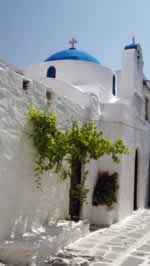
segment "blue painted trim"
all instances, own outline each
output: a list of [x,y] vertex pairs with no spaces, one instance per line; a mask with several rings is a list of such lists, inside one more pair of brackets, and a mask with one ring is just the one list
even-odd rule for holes
[[136,44],[132,44],[125,46],[125,48],[123,49],[127,50],[132,49],[136,49],[137,51],[138,45]]

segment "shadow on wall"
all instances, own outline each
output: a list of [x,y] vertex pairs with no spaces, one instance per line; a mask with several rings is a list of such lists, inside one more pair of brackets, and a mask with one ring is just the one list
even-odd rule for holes
[[20,194],[20,211],[19,211],[24,218],[22,220],[25,225],[26,223],[26,230],[30,230],[28,228],[34,227],[37,228],[44,223],[50,220],[56,221],[61,218],[64,219],[68,215],[69,203],[69,182],[67,181],[65,182],[60,180],[56,174],[46,174],[42,176],[41,183],[41,189],[36,189],[35,179],[33,175],[34,163],[35,157],[36,155],[31,142],[24,133],[20,142],[20,148],[18,151],[18,160],[20,160],[19,168],[21,183],[22,192]]
[[[36,230],[42,225],[49,221],[56,221],[60,219],[64,219],[68,216],[69,204],[69,181],[64,182],[59,179],[59,177],[53,174],[48,174],[42,177],[42,183],[41,190],[36,188],[36,186],[33,174],[34,164],[34,160],[37,155],[36,155],[31,142],[25,132],[18,138],[20,139],[14,138],[13,146],[11,141],[11,148],[13,151],[13,155],[9,156],[9,160],[5,159],[5,163],[1,167],[5,168],[5,174],[3,177],[3,182],[7,183],[7,187],[4,183],[3,194],[1,194],[1,199],[0,206],[2,218],[0,222],[0,236],[3,235],[1,238],[3,239],[9,236],[14,236],[17,234],[23,234],[31,230]],[[5,201],[5,209],[3,204]],[[6,218],[5,212],[8,216]],[[5,231],[5,237],[3,234]]]
[[146,201],[146,206],[144,206],[150,208],[150,153],[149,155],[149,161],[148,174],[148,183],[147,196],[147,201],[146,199],[147,203]]
[[137,210],[138,208],[138,186],[139,170],[139,154],[138,149],[136,149],[135,154],[135,159],[134,174],[134,197],[133,206],[133,210]]

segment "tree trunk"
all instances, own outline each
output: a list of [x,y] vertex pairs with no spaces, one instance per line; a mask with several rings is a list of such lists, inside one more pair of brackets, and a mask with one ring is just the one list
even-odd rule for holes
[[79,196],[77,199],[76,193],[80,194],[79,193],[79,191],[77,189],[77,185],[81,184],[82,172],[81,174],[82,166],[82,165],[80,161],[78,160],[73,160],[72,163],[72,167],[71,171],[72,173],[71,178],[70,195],[70,206],[69,213],[71,217],[71,220],[76,221],[77,221],[80,219],[81,201]]

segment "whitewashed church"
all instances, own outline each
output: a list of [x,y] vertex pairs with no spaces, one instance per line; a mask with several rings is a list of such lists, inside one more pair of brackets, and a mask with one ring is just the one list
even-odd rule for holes
[[[95,58],[87,53],[76,48],[76,39],[71,40],[69,49],[58,52],[50,56],[44,62],[32,66],[21,73],[5,64],[0,63],[0,170],[0,240],[6,239],[11,234],[24,234],[52,220],[67,219],[69,215],[69,180],[62,182],[55,174],[48,173],[43,176],[42,192],[36,189],[33,172],[34,166],[34,149],[31,141],[27,136],[26,116],[29,102],[45,112],[53,111],[57,113],[59,126],[64,129],[70,125],[74,118],[81,123],[86,120],[95,121],[98,128],[104,132],[104,136],[114,140],[121,136],[129,150],[129,155],[122,155],[120,165],[113,163],[112,159],[106,156],[98,161],[91,161],[88,166],[89,174],[86,185],[90,190],[88,194],[88,204],[84,204],[80,217],[93,224],[108,224],[106,213],[103,208],[95,210],[91,201],[94,186],[96,182],[98,171],[118,172],[119,178],[118,203],[114,206],[111,223],[116,222],[131,214],[135,210],[146,207],[150,196],[149,185],[150,151],[150,82],[146,78],[143,71],[143,61],[142,48],[133,39],[132,43],[125,46],[122,52],[122,64],[120,70],[115,72],[111,69],[103,65]],[[52,92],[52,97],[49,102],[46,95]]]

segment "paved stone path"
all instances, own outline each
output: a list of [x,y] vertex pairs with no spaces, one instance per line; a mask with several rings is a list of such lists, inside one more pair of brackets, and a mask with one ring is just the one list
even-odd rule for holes
[[107,266],[112,265],[117,266],[121,265],[122,266],[146,266],[150,265],[150,210],[139,210],[123,221],[117,224],[113,225],[109,228],[101,229],[89,234],[85,237],[80,239],[67,247],[64,252],[66,252],[66,257],[72,256],[73,260],[77,258],[85,261],[86,262],[80,265],[101,266]]

